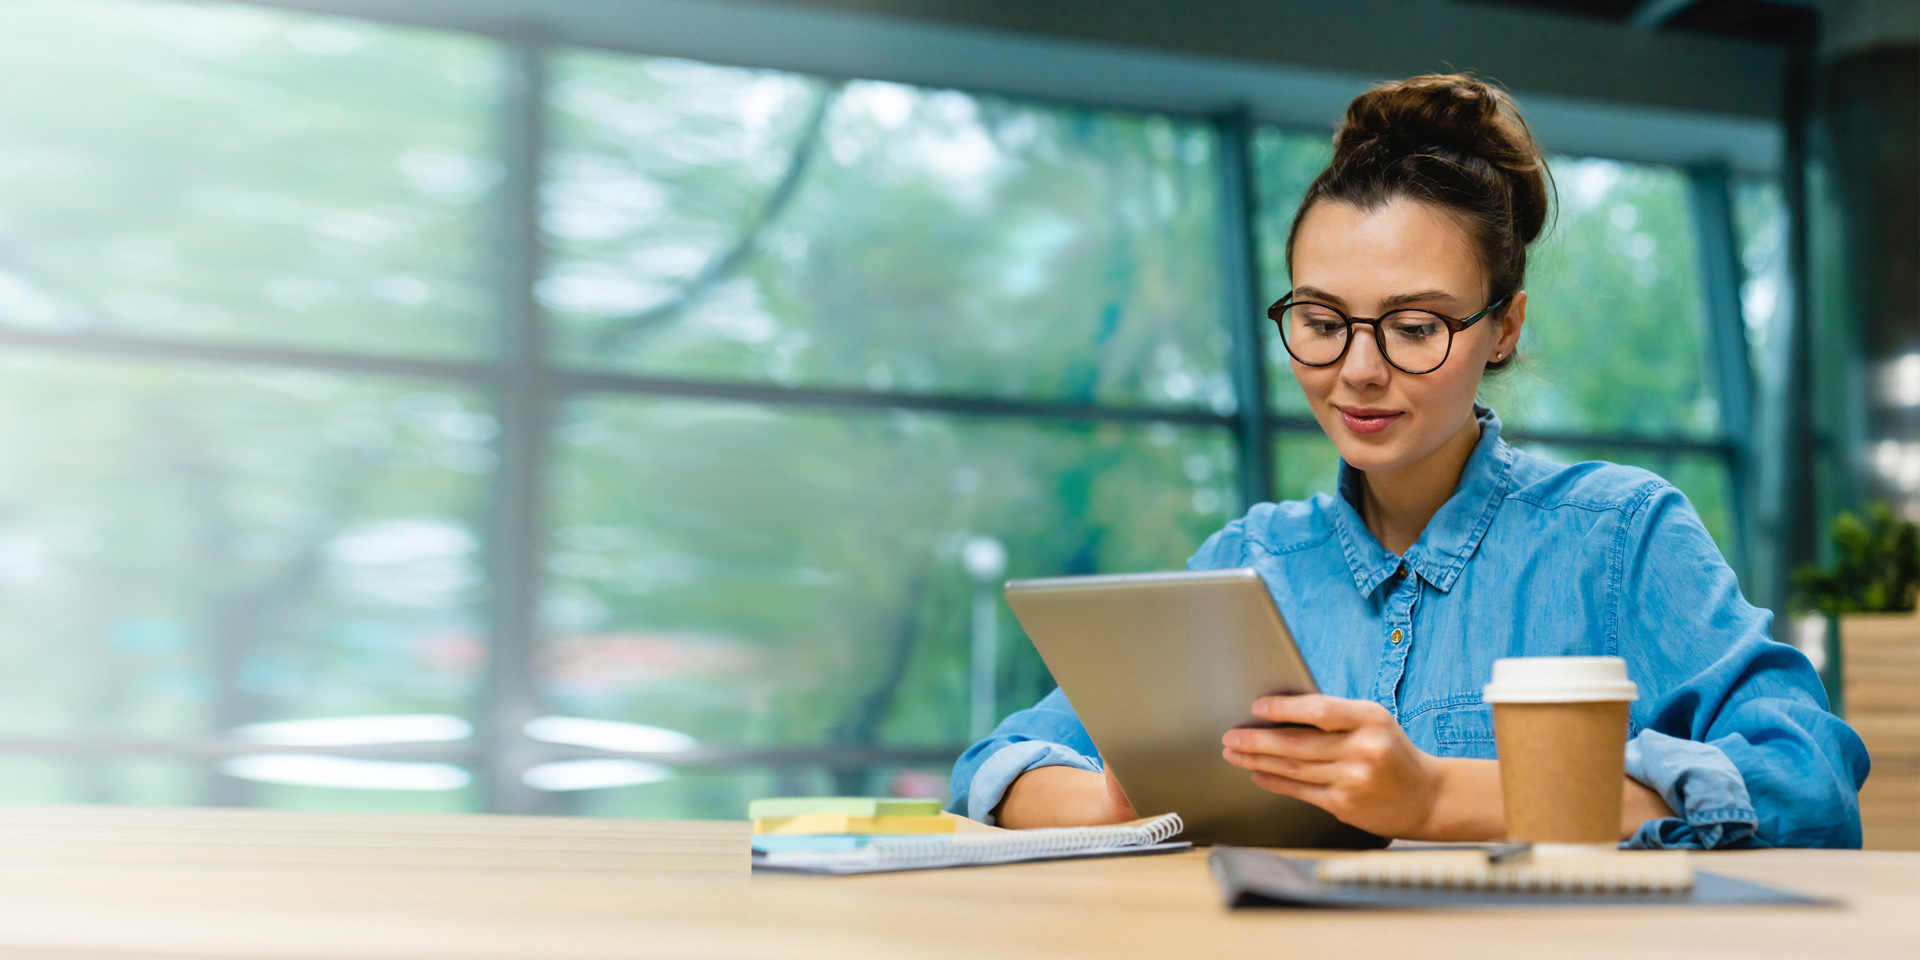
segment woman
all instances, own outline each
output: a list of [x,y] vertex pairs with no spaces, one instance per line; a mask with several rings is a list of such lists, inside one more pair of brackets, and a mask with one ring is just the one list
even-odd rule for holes
[[[1750,606],[1692,507],[1674,487],[1644,470],[1603,463],[1561,466],[1509,447],[1498,417],[1474,402],[1483,375],[1509,365],[1526,318],[1525,251],[1545,225],[1548,197],[1543,159],[1512,103],[1498,90],[1466,76],[1422,76],[1371,90],[1351,103],[1331,162],[1305,194],[1286,247],[1295,288],[1272,309],[1304,395],[1343,458],[1338,496],[1257,506],[1206,541],[1188,568],[1255,567],[1265,578],[1326,695],[1263,698],[1254,714],[1304,727],[1224,731],[1223,755],[1265,789],[1314,803],[1353,825],[1389,837],[1430,840],[1493,840],[1505,829],[1490,715],[1479,694],[1496,658],[1525,655],[1623,656],[1642,696],[1632,707],[1620,837],[1641,847],[1859,846],[1858,791],[1869,766],[1861,740],[1829,711],[1818,678],[1800,652],[1768,639],[1770,614]],[[1130,820],[1135,814],[1059,690],[1013,716],[963,755],[952,774],[955,811],[1015,828]]]

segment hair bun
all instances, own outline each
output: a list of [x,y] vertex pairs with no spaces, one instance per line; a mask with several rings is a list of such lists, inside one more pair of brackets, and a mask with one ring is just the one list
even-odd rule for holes
[[1486,162],[1506,185],[1517,231],[1526,243],[1536,238],[1546,224],[1547,196],[1542,155],[1512,99],[1498,87],[1463,73],[1418,76],[1377,86],[1352,101],[1335,139],[1335,166],[1386,164],[1411,156],[1428,155],[1454,163]]
[[1426,75],[1376,87],[1351,102],[1336,145],[1350,149],[1374,140],[1447,147],[1465,153],[1478,153],[1486,140],[1499,138],[1501,131],[1495,129],[1504,96],[1485,82],[1461,75]]

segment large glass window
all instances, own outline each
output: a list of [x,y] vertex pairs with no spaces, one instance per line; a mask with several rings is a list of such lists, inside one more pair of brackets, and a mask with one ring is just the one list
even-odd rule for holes
[[279,14],[237,6],[89,0],[20,0],[0,10],[0,54],[10,76],[0,91],[0,307],[8,323],[46,330],[168,336],[418,355],[472,357],[493,348],[498,300],[487,269],[493,192],[501,171],[492,148],[500,59],[488,44],[463,36]]
[[[392,759],[303,755],[276,723],[310,718],[389,718],[352,741],[462,737],[477,715],[487,654],[482,549],[498,427],[478,371],[434,365],[496,352],[500,295],[492,288],[500,58],[493,44],[471,37],[213,5],[23,0],[0,7],[0,49],[11,79],[0,87],[0,565],[5,669],[0,670],[0,740],[32,755],[9,758],[6,799],[248,803],[339,808],[460,809],[474,806],[466,757]],[[195,744],[260,741],[259,753],[223,756]],[[283,362],[233,363],[223,350],[278,356]]]
[[376,712],[465,714],[471,708],[481,662],[479,516],[494,426],[481,398],[444,385],[271,369],[214,372],[172,365],[20,354],[0,363],[0,464],[0,582],[7,586],[8,666],[0,671],[0,728],[12,734],[190,735],[288,717]]
[[[1176,568],[1252,494],[1296,499],[1332,489],[1339,456],[1302,406],[1277,340],[1266,340],[1271,387],[1235,382],[1232,349],[1247,300],[1285,290],[1284,237],[1295,203],[1331,152],[1326,134],[1255,129],[1248,157],[1222,155],[1238,123],[539,45],[228,4],[127,0],[15,0],[0,8],[0,325],[0,722],[0,802],[236,803],[301,808],[731,817],[765,793],[942,793],[952,754],[1000,716],[1045,694],[1052,680],[997,595],[1007,577]],[[1648,465],[1680,484],[1722,536],[1733,504],[1713,391],[1682,172],[1603,160],[1562,159],[1559,227],[1535,264],[1526,363],[1489,395],[1522,442],[1561,458],[1600,456]],[[1224,165],[1250,162],[1260,213],[1249,221],[1221,202]],[[1227,288],[1236,230],[1258,244],[1261,291]],[[1241,436],[1252,413],[1272,414],[1272,449]],[[506,141],[536,111],[540,144]],[[1250,482],[1270,462],[1271,491]]]
[[1204,121],[1065,108],[875,82],[830,84],[785,74],[590,53],[560,55],[550,99],[557,121],[544,220],[555,257],[540,294],[559,322],[563,354],[570,362],[656,373],[881,390],[1232,408],[1215,201],[1215,138]]
[[[0,9],[0,50],[31,80],[0,96],[0,338],[20,349],[2,358],[0,583],[11,587],[0,743],[23,752],[6,797],[417,810],[503,806],[629,814],[738,815],[753,794],[775,789],[940,792],[945,751],[1051,687],[1044,667],[996,599],[1009,576],[1173,567],[1240,509],[1214,124],[1207,121],[583,51],[546,51],[537,236],[511,238],[501,123],[516,107],[506,45],[481,38],[222,5],[87,0]],[[542,249],[534,296],[550,334],[539,375],[502,379],[495,363],[514,317],[503,252]],[[494,563],[517,554],[540,576],[535,636],[491,620]],[[492,650],[530,646],[536,717],[503,729]],[[509,472],[544,478],[538,529],[507,543],[495,506]],[[482,743],[504,735],[546,750],[520,772],[535,802],[506,801]],[[660,755],[692,747],[746,759],[683,767]],[[787,762],[784,750],[838,752],[833,762]],[[539,446],[507,442],[502,424],[545,438]],[[85,110],[34,91],[74,90]],[[536,424],[494,413],[534,408]]]
[[1757,392],[1761,397],[1780,388],[1781,331],[1785,328],[1792,295],[1787,262],[1788,222],[1784,193],[1777,179],[1744,176],[1733,181],[1733,213],[1742,271],[1741,299],[1745,330]]
[[996,714],[1029,704],[1052,688],[1049,676],[997,599],[1004,578],[1175,567],[1233,511],[1233,456],[1224,431],[1167,426],[986,421],[913,413],[845,415],[753,405],[624,398],[582,398],[563,417],[541,680],[552,708],[568,715],[611,719],[676,730],[710,747],[948,745],[969,740],[971,643],[978,629],[1006,640],[992,677]]
[[[715,385],[819,387],[921,397],[1233,411],[1212,124],[866,82],[829,84],[787,74],[572,51],[559,56],[549,100],[557,120],[542,217],[553,257],[539,296],[558,323],[561,363]],[[997,600],[1005,577],[1174,567],[1236,511],[1234,450],[1225,425],[984,418],[963,411],[855,412],[759,403],[677,400],[643,395],[578,397],[560,415],[541,681],[554,710],[673,730],[709,747],[951,745],[968,740],[979,636],[998,647],[987,683],[996,714],[1032,702],[1052,687],[1045,669]],[[631,792],[616,808],[696,813],[719,801],[738,808],[754,779],[702,779]]]

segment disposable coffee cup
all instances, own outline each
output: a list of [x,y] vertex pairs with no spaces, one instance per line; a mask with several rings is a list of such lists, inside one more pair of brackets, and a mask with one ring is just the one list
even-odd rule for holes
[[1492,705],[1508,840],[1533,844],[1535,854],[1612,849],[1617,845],[1620,826],[1629,704],[1638,697],[1636,685],[1628,679],[1624,660],[1616,657],[1532,657],[1495,660],[1491,682],[1483,689],[1483,699]]

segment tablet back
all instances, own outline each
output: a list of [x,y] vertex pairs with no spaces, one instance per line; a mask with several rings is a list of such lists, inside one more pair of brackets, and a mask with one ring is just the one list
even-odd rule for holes
[[1252,569],[1055,578],[1009,582],[1006,598],[1140,816],[1178,812],[1188,827],[1181,837],[1199,843],[1263,846],[1364,848],[1383,846],[1386,840],[1344,824],[1315,806],[1263,790],[1221,756],[1221,736],[1231,727],[1269,725],[1249,713],[1253,701],[1266,694],[1318,692],[1261,576]]

